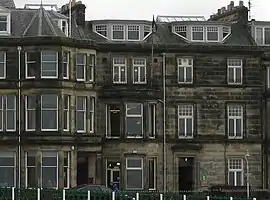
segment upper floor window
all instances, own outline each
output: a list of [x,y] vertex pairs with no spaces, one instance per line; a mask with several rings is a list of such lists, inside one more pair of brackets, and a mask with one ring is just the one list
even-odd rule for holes
[[204,41],[204,27],[200,26],[196,26],[192,27],[192,41]]
[[219,31],[218,27],[214,27],[216,26],[212,27],[207,27],[207,32],[206,30],[207,36],[207,41],[211,41],[211,42],[215,41],[213,42],[219,41]]
[[90,126],[89,128],[91,129],[89,130],[92,134],[94,132],[95,126],[95,122],[94,124],[95,120],[95,97],[90,97],[89,110],[90,116],[89,114]]
[[62,65],[63,68],[62,69],[63,77],[64,79],[68,79],[69,77],[69,70],[70,56],[70,52],[63,52]]
[[136,25],[128,25],[127,28],[128,29],[127,32],[128,40],[134,40],[136,41],[140,39],[140,26]]
[[34,152],[25,152],[25,174],[26,172],[25,184],[26,188],[33,188],[37,187],[37,183],[36,166],[36,153]]
[[11,14],[9,13],[3,14],[3,12],[0,16],[0,35],[3,34],[10,34],[10,16]]
[[108,104],[110,105],[106,105],[106,137],[111,138],[119,138],[121,134],[120,135],[122,128],[121,129],[123,122],[121,119],[123,114],[122,110],[122,106],[119,104]]
[[4,131],[11,132],[16,131],[17,118],[16,115],[16,97],[17,96],[9,94],[11,95],[4,95],[0,96],[0,131],[6,130]]
[[63,115],[64,115],[63,118],[64,122],[63,120],[63,130],[65,131],[69,131],[70,129],[70,96],[68,95],[64,95],[63,100],[64,98],[64,102]]
[[242,67],[243,63],[241,59],[228,59],[227,62],[227,78],[228,84],[242,84]]
[[241,139],[243,136],[243,106],[241,105],[228,105],[227,108],[227,123],[228,129],[227,127],[228,133],[228,137],[231,139]]
[[76,59],[76,77],[77,81],[85,81],[86,79],[86,54],[80,53],[78,53]]
[[87,106],[86,101],[87,103],[87,97],[85,96],[77,96],[76,99],[76,129],[78,133],[86,133],[86,118]]
[[41,167],[41,177],[42,183],[41,187],[46,188],[57,188],[58,186],[59,178],[58,174],[59,170],[58,162],[59,164],[58,156],[58,152],[53,152],[47,151],[49,152],[42,152]]
[[43,51],[45,52],[41,52],[41,78],[57,78],[58,76],[58,52],[48,51]]
[[96,25],[95,27],[95,31],[102,36],[107,38],[108,36],[108,29],[107,25]]
[[180,36],[184,38],[187,38],[187,27],[185,26],[174,26],[173,29],[174,27],[174,32]]
[[41,95],[41,130],[44,131],[57,131],[58,129],[58,96],[55,94],[44,94],[46,95]]
[[143,135],[143,105],[139,103],[127,103],[126,106],[126,131],[127,137],[142,137]]
[[193,59],[191,58],[179,58],[177,59],[178,65],[178,83],[192,83],[193,81]]
[[123,25],[113,25],[112,28],[112,39],[115,40],[124,40],[125,38],[125,26]]
[[258,43],[256,44],[263,45],[270,45],[270,27],[256,27],[255,30],[255,41]]
[[0,180],[0,184],[4,186],[2,187],[16,187],[16,154],[15,152],[7,151],[1,151],[0,156],[0,172],[2,175]]
[[127,83],[127,63],[126,58],[113,58],[113,83],[122,84],[123,84]]
[[193,105],[179,105],[178,108],[178,137],[181,138],[191,138],[193,137],[194,127],[194,113],[193,109],[194,109]]
[[244,182],[244,172],[243,163],[243,159],[235,158],[230,158],[232,159],[228,159],[228,185],[231,186],[243,186]]
[[89,59],[89,64],[88,62],[89,68],[89,77],[88,77],[90,82],[93,82],[94,80],[94,72],[95,68],[94,70],[96,61],[96,55],[94,54],[90,54]]
[[36,68],[36,56],[37,56],[36,52],[26,52],[25,55],[25,77],[29,79],[31,78],[35,78],[36,72],[35,74]]
[[0,51],[0,79],[5,79],[6,77],[6,52]]
[[36,96],[32,95],[27,95],[29,96],[25,96],[25,127],[26,131],[35,131],[36,127],[36,106],[37,108],[36,100]]
[[145,84],[146,82],[146,59],[144,58],[134,58],[133,61],[133,83],[138,84]]

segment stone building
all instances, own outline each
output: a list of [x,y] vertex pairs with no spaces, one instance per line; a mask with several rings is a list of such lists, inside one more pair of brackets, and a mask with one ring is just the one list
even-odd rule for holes
[[258,47],[249,33],[248,26],[244,26],[242,15],[247,15],[248,9],[241,4],[236,8],[224,9],[208,20],[201,17],[182,17],[158,16],[156,21],[157,31],[152,33],[152,21],[132,20],[106,20],[86,21],[85,16],[85,5],[80,2],[72,2],[72,17],[71,30],[68,22],[69,5],[62,6],[60,11],[45,8],[55,5],[40,5],[36,8],[29,4],[22,9],[15,8],[13,0],[0,0],[0,39],[4,45],[0,47],[1,120],[2,134],[0,157],[1,185],[9,185],[32,187],[69,187],[85,183],[103,184],[109,186],[112,182],[119,183],[120,189],[140,190],[144,189],[173,191],[205,188],[211,185],[245,185],[247,174],[247,160],[250,174],[249,179],[252,187],[261,187],[263,183],[264,168],[263,149],[262,103],[264,83],[262,79],[264,73],[261,63],[262,50]]

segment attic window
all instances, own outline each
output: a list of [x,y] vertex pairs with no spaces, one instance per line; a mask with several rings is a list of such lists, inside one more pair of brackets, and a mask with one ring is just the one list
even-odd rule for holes
[[217,41],[219,40],[218,35],[219,30],[218,27],[207,27],[207,41],[214,42],[212,41]]
[[151,26],[149,26],[145,25],[144,28],[144,38],[146,38],[151,32]]
[[187,27],[185,26],[174,26],[174,33],[178,34],[179,36],[183,36],[181,37],[187,38]]
[[135,41],[139,40],[140,36],[139,38],[140,32],[140,27],[137,25],[128,25],[128,40],[137,40]]
[[6,16],[0,16],[0,32],[6,32],[7,30],[8,21],[8,17]]
[[115,40],[124,40],[125,35],[124,32],[124,25],[113,25],[112,28],[112,39]]
[[228,27],[223,27],[223,39],[227,37],[230,33],[230,28]]
[[102,36],[107,38],[107,25],[96,25],[95,27],[95,31]]
[[192,40],[195,41],[204,41],[204,27],[199,26],[195,26],[193,27],[192,28]]
[[61,22],[61,30],[66,34],[64,35],[68,35],[68,24],[66,20],[61,20],[60,24]]

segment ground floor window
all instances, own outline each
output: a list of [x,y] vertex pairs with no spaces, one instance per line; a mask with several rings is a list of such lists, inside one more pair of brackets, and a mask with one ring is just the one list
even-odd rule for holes
[[135,190],[139,189],[143,189],[143,159],[140,157],[130,157],[126,158],[126,189]]
[[244,178],[243,160],[243,159],[239,158],[241,159],[235,158],[233,158],[228,160],[228,184],[232,186],[243,186]]
[[1,152],[0,155],[0,187],[11,187],[16,186],[15,180],[16,180],[15,176],[16,172],[15,165],[15,157],[16,157],[14,152]]

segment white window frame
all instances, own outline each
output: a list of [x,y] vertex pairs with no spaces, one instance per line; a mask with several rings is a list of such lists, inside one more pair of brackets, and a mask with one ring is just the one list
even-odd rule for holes
[[[191,41],[194,42],[204,42],[205,38],[205,36],[204,27],[202,26],[192,26],[191,29]],[[195,32],[199,32],[203,34],[203,39],[201,40],[197,40],[193,38],[193,33]],[[202,31],[198,31],[198,29],[202,29]]]
[[[5,124],[6,126],[6,131],[8,132],[12,132],[16,131],[17,117],[17,109],[16,111],[17,107],[16,105],[17,103],[17,99],[16,95],[12,95],[14,98],[14,107],[11,109],[8,108],[8,100],[7,96],[9,95],[6,95],[5,98],[5,102],[6,114],[5,112],[6,116],[5,114],[6,120]],[[7,115],[8,111],[13,111],[14,113],[14,128],[12,129],[8,129],[7,126],[8,122],[8,118]]]
[[[41,162],[40,175],[41,182],[40,185],[41,183],[41,188],[43,188],[42,184],[43,180],[42,177],[43,179],[43,168],[49,168],[56,167],[57,171],[56,169],[56,187],[53,188],[58,189],[59,185],[59,156],[58,152],[50,151],[46,151],[47,154],[48,152],[51,153],[51,152],[56,153],[57,165],[58,166],[48,166],[50,165],[43,166],[42,159],[44,156],[43,157],[44,152],[42,152],[41,159],[40,164]],[[52,156],[48,156],[46,157],[51,157],[55,158]]]
[[[110,25],[112,26],[111,31],[111,37],[113,41],[124,41],[126,37],[125,31],[126,33],[125,29],[126,29],[125,25],[119,24],[112,24],[114,25]],[[113,35],[114,37],[114,31],[122,31],[123,33],[123,39],[114,39]],[[123,30],[118,30],[118,29],[122,29]]]
[[[127,59],[125,58],[120,57],[116,58],[113,58],[113,83],[116,84],[126,84],[127,82]],[[125,81],[121,81],[121,72],[123,68],[125,71]],[[116,81],[114,79],[114,75],[116,71],[115,71],[116,69],[114,68],[117,68],[118,74],[118,79],[120,80]],[[118,60],[122,60],[123,61],[124,59],[124,63],[120,62],[122,63],[118,62],[120,63],[115,62]]]
[[[178,73],[177,78],[178,76],[178,83],[181,84],[192,84],[193,82],[193,62],[194,64],[193,58],[188,58],[189,57],[185,58],[177,58],[177,60],[178,70],[177,68]],[[180,68],[184,68],[184,82],[181,82],[180,79],[179,74]],[[187,79],[187,68],[191,68],[191,81],[189,82],[185,79]],[[191,60],[191,64],[189,63]]]
[[[141,35],[140,32],[140,26],[138,25],[127,25],[127,40],[130,41],[140,41],[141,36],[139,35]],[[134,31],[138,32],[138,39],[129,39],[129,32],[136,32]]]
[[28,108],[28,100],[29,96],[25,96],[25,127],[26,131],[35,131],[35,128],[33,129],[28,128],[28,112],[31,111],[29,112],[34,111],[35,113],[36,116],[36,109],[34,108],[35,109],[31,108]]
[[94,78],[95,80],[94,75],[96,74],[94,74],[96,63],[96,54],[90,54],[89,57],[89,61],[90,61],[88,65],[89,67],[90,75],[89,82],[94,82]]
[[67,127],[66,130],[64,126],[63,129],[64,130],[62,131],[67,132],[70,130],[70,96],[68,95],[65,95],[63,98],[64,100],[65,96],[67,97],[67,108],[65,108],[65,103],[64,101],[63,108],[63,113],[64,111],[63,115],[67,115],[67,121],[63,123],[67,123]]
[[[66,19],[60,19],[59,21],[59,25],[58,23],[60,29],[61,29],[66,36],[68,36],[69,31],[68,27],[69,29],[68,22]],[[65,26],[65,31],[63,31],[63,23],[64,21],[66,25]]]
[[[180,37],[185,40],[189,40],[186,38],[188,37],[187,30],[187,26],[185,25],[175,25],[174,27],[173,25],[172,31],[174,34]],[[181,32],[186,33],[186,37],[185,37],[178,33],[180,33]]]
[[28,157],[29,152],[25,152],[25,160],[24,158],[25,162],[25,187],[28,188],[29,188],[28,185],[28,180],[29,182],[28,177],[28,168],[36,168],[36,164],[35,166],[28,166],[28,161],[27,163]]
[[[94,133],[95,127],[95,97],[91,96],[90,95],[89,103],[90,101],[89,105],[90,103],[89,108],[89,113],[91,117],[90,118],[90,122],[89,131],[90,133]],[[92,126],[92,131],[91,129]]]
[[[54,51],[43,51],[40,56],[41,56],[41,78],[48,79],[53,79],[58,78],[58,52]],[[56,72],[56,75],[54,76],[45,76],[42,74],[43,72],[43,63],[55,63],[56,65],[56,70],[55,68]],[[44,53],[47,52],[55,53],[56,57],[56,58],[55,62],[54,60],[47,61],[43,61],[43,53]]]
[[[234,186],[243,186],[244,184],[244,163],[242,158],[229,158],[228,161],[228,185],[230,184],[229,181],[229,173],[232,172],[234,173]],[[240,161],[241,159],[241,169],[231,169],[231,165],[230,165],[233,160],[236,161]],[[241,184],[239,185],[237,185],[237,180],[236,176],[237,178],[236,172],[241,172]]]
[[[228,139],[242,139],[243,137],[243,133],[244,129],[243,124],[244,126],[244,109],[242,105],[235,105],[231,104],[233,105],[227,105],[227,126],[228,132],[227,130]],[[241,120],[241,136],[236,136],[236,120],[239,119]],[[229,119],[234,120],[234,136],[229,136],[229,129],[230,125],[229,120],[231,120]],[[237,111],[237,116],[235,115],[231,115],[231,111],[232,113],[236,113]],[[238,110],[235,110],[236,109]]]
[[0,62],[2,65],[3,63],[4,69],[3,68],[4,72],[4,76],[1,77],[0,75],[0,79],[6,79],[6,73],[7,61],[6,57],[8,56],[6,54],[8,53],[4,51],[0,51],[3,52],[4,58],[4,62]]
[[[127,127],[127,119],[130,118],[139,118],[139,116],[142,120],[140,121],[142,122],[141,125],[141,129],[142,131],[140,136],[129,136],[127,133],[127,131],[125,131],[126,135],[126,138],[142,138],[144,134],[144,124],[143,122],[144,120],[143,105],[142,103],[126,103],[125,106],[125,112],[126,120],[125,118],[126,122],[126,129]],[[140,105],[141,114],[128,114],[128,105],[136,105],[134,104],[139,105]]]
[[[156,136],[156,121],[157,117],[156,114],[157,104],[155,103],[150,103],[148,106],[148,120],[152,119],[154,123],[153,125],[151,124],[153,123],[149,121],[148,125],[149,133],[150,135],[150,130],[153,128],[153,136],[149,136],[149,138],[154,139]],[[151,108],[153,106],[153,114],[152,112]],[[155,119],[153,119],[151,118],[153,117]],[[152,114],[154,115],[152,117]],[[154,127],[150,127],[152,126],[153,126]]]
[[[152,188],[147,188],[151,191],[152,190],[153,191],[157,189],[156,184],[157,186],[157,177],[156,179],[157,171],[157,157],[150,157],[148,160],[148,166],[149,164],[149,162],[151,159],[154,163],[154,170],[153,168],[154,172],[154,178],[153,176],[154,180],[153,179],[154,182],[154,187]],[[148,167],[149,170],[149,166]]]
[[[87,118],[87,97],[85,96],[76,96],[76,132],[79,133],[86,133],[87,125],[86,126],[87,121],[86,116]],[[83,112],[84,114],[84,130],[78,130],[77,123],[77,112]],[[83,98],[83,110],[78,110],[77,105],[78,101],[77,99],[78,97]]]
[[[104,24],[98,24],[94,26],[94,32],[100,36],[106,39],[108,39],[108,25]],[[98,32],[102,32],[100,31],[105,32],[106,32],[106,36],[105,36]]]
[[67,159],[68,165],[67,166],[63,164],[63,168],[65,169],[66,167],[67,171],[67,175],[68,173],[67,178],[67,186],[64,185],[64,189],[69,189],[70,187],[70,172],[71,172],[70,168],[71,168],[70,164],[71,158],[70,159],[71,155],[70,151],[68,151],[64,153],[67,153]]
[[28,64],[32,64],[36,63],[36,60],[28,60],[28,54],[30,53],[34,53],[32,52],[25,52],[25,75],[26,79],[33,79],[36,77],[34,76],[28,76],[28,68],[29,70]]
[[69,79],[69,75],[70,61],[70,52],[66,51],[63,52],[63,57],[65,53],[67,55],[67,59],[65,62],[63,59],[62,63],[64,69],[65,66],[66,68],[67,73],[65,77],[63,73],[63,79]]
[[[76,58],[76,68],[78,68],[78,66],[83,67],[84,71],[84,78],[77,78],[77,70],[76,73],[76,80],[79,81],[86,81],[86,65],[87,61],[86,63],[87,58],[87,54],[83,53],[77,53]],[[78,62],[77,57],[79,55],[83,55],[84,57],[84,63],[80,63],[78,64],[77,60]]]
[[[194,105],[188,104],[180,104],[177,109],[178,113],[178,138],[183,139],[192,139],[194,136]],[[190,119],[192,120],[192,135],[190,136],[187,135],[187,120]],[[180,135],[180,122],[179,124],[180,119],[184,119],[185,123],[185,128],[184,126],[185,131],[184,135]],[[180,114],[180,112],[184,113],[186,114]],[[181,109],[184,109],[182,112]],[[189,114],[190,112],[191,114],[191,115]]]
[[150,25],[144,25],[144,30],[143,34],[147,33],[149,34],[145,35],[146,36],[143,35],[144,37],[143,40],[147,39],[151,34],[152,32],[151,28],[152,29]]
[[[227,26],[223,26],[222,29],[222,41],[224,41],[230,36],[231,32],[231,27]],[[227,34],[224,38],[223,36],[224,33],[228,33]]]
[[[255,30],[254,28],[255,32],[254,35],[255,37],[254,38],[255,42],[259,45],[268,46],[270,46],[270,44],[265,44],[265,28],[269,28],[270,30],[270,26],[255,26]],[[257,30],[258,28],[262,29],[262,40],[263,40],[262,44],[258,44],[257,41]]]
[[[59,98],[56,94],[57,100],[57,107],[55,108],[45,108],[45,110],[54,111],[56,111],[56,129],[45,129],[42,127],[43,125],[42,123],[43,119],[42,121],[43,114],[42,114],[44,109],[42,107],[43,99],[43,95],[41,95],[41,127],[41,131],[58,131],[59,121],[58,119],[59,115],[59,104],[58,100],[59,102]],[[45,93],[44,95],[46,95]]]
[[[144,172],[143,168],[144,164],[143,162],[143,158],[139,157],[127,157],[126,160],[126,182],[125,186],[127,186],[124,188],[128,189],[139,190],[144,188]],[[142,187],[140,188],[128,188],[127,185],[127,181],[128,179],[127,174],[128,170],[140,170],[142,173]],[[140,160],[141,163],[141,167],[128,167],[128,160]]]
[[[206,41],[209,42],[219,42],[220,32],[219,27],[217,26],[207,26],[206,29]],[[209,40],[208,35],[210,32],[214,32],[217,33],[217,39],[215,40]]]
[[[241,85],[243,81],[243,60],[241,59],[227,59],[227,81],[228,85]],[[236,81],[236,71],[237,67],[239,69],[240,67],[241,71],[241,80],[238,84]],[[234,76],[233,74],[234,78],[233,76],[234,79],[234,82],[230,82],[229,79],[230,79],[229,70],[231,67],[234,71]],[[240,60],[241,65],[236,65],[237,61],[238,63]]]
[[2,121],[1,119],[0,123],[2,124],[2,128],[0,128],[0,131],[3,131],[4,129],[4,111],[5,113],[4,105],[5,97],[6,96],[2,95],[0,97],[1,98],[1,102],[2,102],[0,106],[0,113]]
[[[132,63],[134,64],[132,65],[133,69],[132,71],[133,77],[133,83],[136,84],[146,84],[147,82],[147,68],[146,59],[144,58],[133,58]],[[143,70],[144,68],[144,72],[145,80],[143,81],[140,80],[140,74],[141,70]],[[135,71],[136,67],[138,71],[138,79],[136,82],[135,77]],[[137,62],[139,63],[136,63]]]
[[14,183],[13,187],[16,187],[16,165],[17,167],[16,162],[16,153],[14,152],[8,151],[4,151],[3,153],[3,150],[0,154],[0,157],[6,157],[10,158],[11,156],[14,160],[14,165],[12,166],[1,166],[0,164],[0,168],[8,168],[6,167],[11,168],[11,167],[13,168],[14,178]]
[[1,13],[0,16],[3,16],[7,18],[6,23],[7,21],[7,27],[6,25],[7,29],[6,31],[0,31],[0,35],[7,35],[11,34],[11,13],[10,12],[8,13]]

